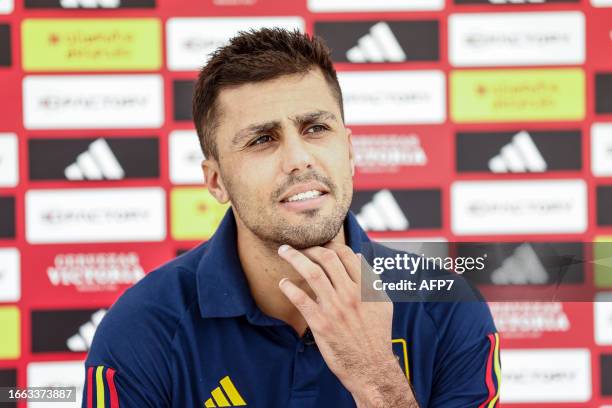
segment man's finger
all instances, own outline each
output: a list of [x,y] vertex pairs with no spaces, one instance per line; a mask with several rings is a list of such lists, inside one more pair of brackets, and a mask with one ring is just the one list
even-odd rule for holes
[[335,291],[330,280],[321,267],[309,259],[307,256],[288,245],[283,245],[278,249],[278,254],[294,268],[306,281],[320,300],[330,299],[335,295]]
[[351,278],[334,250],[317,246],[316,246],[299,251],[321,266],[330,279],[336,291],[341,291],[352,290],[348,283],[352,282]]
[[359,256],[354,253],[350,247],[332,241],[324,245],[325,247],[334,251],[343,265],[349,276],[354,283],[360,284],[361,280],[361,260]]
[[302,315],[310,327],[314,323],[318,307],[317,303],[308,296],[303,290],[293,283],[287,278],[282,278],[279,283],[279,287],[280,289]]

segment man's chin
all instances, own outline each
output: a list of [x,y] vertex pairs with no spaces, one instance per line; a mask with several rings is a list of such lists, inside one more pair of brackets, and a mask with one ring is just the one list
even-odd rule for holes
[[303,249],[314,246],[321,246],[332,240],[339,232],[342,226],[342,222],[337,226],[338,221],[330,217],[321,217],[321,219],[311,220],[307,222],[300,222],[300,220],[292,222],[289,219],[282,227],[282,232],[278,238],[281,244],[288,244],[297,249]]

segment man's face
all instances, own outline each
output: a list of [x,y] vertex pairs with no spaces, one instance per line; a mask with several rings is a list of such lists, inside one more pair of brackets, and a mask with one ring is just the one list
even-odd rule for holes
[[290,75],[268,81],[243,85],[223,90],[219,93],[220,123],[215,135],[219,156],[219,180],[237,215],[239,227],[241,223],[259,238],[270,245],[287,244],[299,249],[326,243],[336,236],[342,225],[352,199],[353,156],[349,130],[343,126],[339,106],[322,74],[317,70],[312,70],[306,74]]

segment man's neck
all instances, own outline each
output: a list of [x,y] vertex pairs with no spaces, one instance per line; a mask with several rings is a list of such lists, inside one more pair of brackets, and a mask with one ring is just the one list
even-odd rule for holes
[[[278,284],[282,278],[287,277],[314,299],[315,297],[312,290],[300,274],[278,255],[277,251],[278,247],[263,242],[241,223],[240,219],[235,215],[237,226],[237,246],[239,258],[253,298],[260,310],[267,315],[286,322],[301,336],[307,328],[307,324],[299,312],[279,289]],[[344,224],[332,241],[346,244]]]

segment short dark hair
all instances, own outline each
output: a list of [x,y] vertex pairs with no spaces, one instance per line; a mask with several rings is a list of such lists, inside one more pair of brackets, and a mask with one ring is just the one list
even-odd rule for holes
[[285,75],[298,74],[305,74],[314,68],[320,69],[339,104],[343,122],[344,116],[341,89],[333,66],[329,49],[321,38],[296,31],[290,31],[278,28],[263,28],[258,30],[242,31],[230,40],[229,44],[219,48],[212,54],[210,60],[200,71],[195,86],[192,103],[192,115],[203,153],[207,158],[212,157],[218,160],[217,144],[213,133],[218,126],[219,113],[216,101],[220,90],[227,87],[269,80]]

